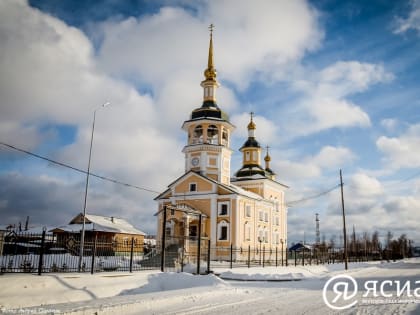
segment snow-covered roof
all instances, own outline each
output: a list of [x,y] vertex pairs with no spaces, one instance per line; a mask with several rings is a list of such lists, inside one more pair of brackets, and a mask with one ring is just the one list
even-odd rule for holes
[[232,184],[230,185],[225,185],[228,187],[232,190],[239,194],[253,199],[262,200],[263,198],[259,195],[250,191],[244,189],[238,186]]
[[[105,232],[109,232],[129,234],[145,235],[145,233],[135,227],[125,220],[121,218],[101,216],[97,215],[86,214],[85,230],[92,230]],[[79,232],[82,228],[82,224],[83,216],[84,215],[80,214],[73,218],[68,225],[64,225],[57,228],[58,229],[69,232]]]

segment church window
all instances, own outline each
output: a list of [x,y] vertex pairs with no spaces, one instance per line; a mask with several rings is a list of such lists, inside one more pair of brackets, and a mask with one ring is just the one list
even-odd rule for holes
[[273,232],[273,241],[275,244],[279,244],[279,235],[277,231],[275,232]]
[[222,137],[222,145],[228,145],[228,134],[227,130],[223,130]]
[[225,221],[221,221],[218,225],[218,240],[229,240],[229,224]]
[[247,221],[244,226],[244,240],[246,241],[250,241],[251,231],[251,227],[249,223]]
[[245,213],[246,217],[251,217],[251,207],[250,205],[246,205],[245,208]]
[[264,221],[267,222],[268,222],[268,212],[264,212]]
[[227,202],[223,202],[225,203],[219,203],[218,206],[218,212],[219,216],[225,216],[229,215],[229,203]]
[[262,221],[264,220],[263,213],[263,211],[261,210],[259,210],[259,220]]
[[268,243],[268,232],[266,228],[264,231],[264,239],[265,243]]
[[222,225],[221,230],[220,240],[227,240],[227,226],[223,226]]
[[197,184],[195,183],[190,183],[190,192],[194,192],[197,191]]
[[207,130],[207,139],[210,144],[218,144],[218,130],[217,126],[213,125],[210,125]]
[[204,142],[203,141],[203,129],[201,125],[199,125],[194,129],[193,134],[193,144],[200,143]]
[[248,151],[246,152],[245,153],[245,160],[248,161],[250,160],[250,152]]
[[166,226],[165,231],[166,236],[172,236],[171,233],[172,229],[171,231],[171,227],[167,227]]
[[259,242],[263,242],[264,240],[263,230],[260,228],[258,231],[258,240]]
[[255,150],[253,153],[253,160],[256,161],[257,161],[257,153]]
[[198,226],[196,225],[190,225],[189,228],[189,236],[192,237],[197,237],[198,234],[197,230],[198,232]]

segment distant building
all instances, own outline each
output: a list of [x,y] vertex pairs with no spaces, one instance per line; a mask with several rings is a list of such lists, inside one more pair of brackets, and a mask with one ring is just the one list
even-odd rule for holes
[[[135,227],[125,220],[120,218],[86,214],[85,221],[85,253],[91,251],[93,242],[97,239],[97,252],[105,252],[113,254],[121,254],[129,252],[131,248],[131,242],[134,241],[134,252],[143,252],[144,237],[145,233]],[[69,224],[58,227],[51,230],[57,238],[57,243],[66,244],[67,249],[75,254],[79,254],[80,238],[83,221],[83,215],[81,212],[69,222]]]

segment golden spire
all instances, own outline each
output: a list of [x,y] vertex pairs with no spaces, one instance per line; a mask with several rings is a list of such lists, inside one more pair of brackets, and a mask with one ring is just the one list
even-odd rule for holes
[[[265,158],[264,157],[265,162],[266,162],[270,162],[271,160],[271,158],[269,154],[269,146],[266,146],[266,150],[267,150]],[[267,163],[267,167],[268,167],[268,163]]]
[[252,112],[250,112],[251,119],[250,122],[247,127],[249,131],[250,130],[254,130],[256,129],[256,125],[253,121],[253,119],[254,113]]
[[208,67],[205,71],[204,73],[206,80],[215,80],[217,75],[216,69],[214,68],[213,59],[213,43],[212,36],[214,28],[214,24],[210,24],[209,28],[210,32],[210,42],[209,46],[208,63]]

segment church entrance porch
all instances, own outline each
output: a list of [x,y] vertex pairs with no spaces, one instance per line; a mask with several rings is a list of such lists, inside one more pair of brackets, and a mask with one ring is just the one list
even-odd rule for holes
[[205,272],[207,268],[209,240],[204,231],[207,218],[207,216],[199,211],[185,204],[180,204],[176,205],[167,205],[155,215],[161,216],[160,220],[161,224],[157,247],[157,253],[161,258],[161,270],[175,269],[177,271],[184,271],[184,268],[188,268],[188,271],[196,271],[196,273]]

